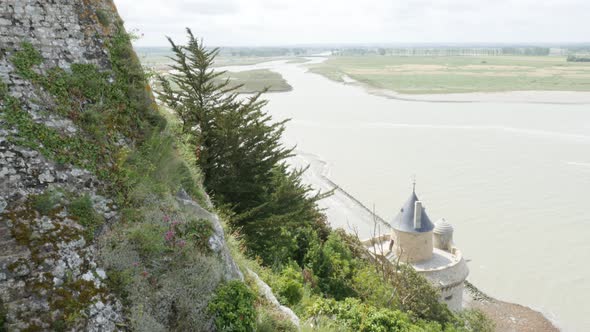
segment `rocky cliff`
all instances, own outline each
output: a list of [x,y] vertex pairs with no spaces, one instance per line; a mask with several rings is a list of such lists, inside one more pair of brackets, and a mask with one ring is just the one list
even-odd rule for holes
[[[206,300],[218,283],[228,279],[243,278],[227,249],[219,219],[194,200],[198,193],[186,165],[172,157],[165,162],[175,165],[163,171],[179,173],[182,177],[164,190],[144,189],[140,200],[136,190],[147,176],[128,156],[141,155],[138,151],[148,138],[165,144],[165,121],[158,116],[150,91],[113,3],[109,0],[2,0],[0,7],[0,330],[15,331],[75,330],[102,331],[137,329],[140,323],[154,321],[149,330],[164,330],[180,327],[170,315],[181,313],[190,304],[179,304],[176,298],[165,299],[165,265],[175,263],[178,255],[194,255],[183,251],[186,241],[180,238],[178,228],[196,245],[202,242],[179,220],[170,225],[168,214],[193,225],[197,219],[204,229],[209,229],[202,255],[212,272],[206,281],[207,287],[200,295]],[[127,225],[139,228],[157,229],[163,236],[149,242],[142,233],[134,234]],[[138,291],[143,299],[133,302],[136,286],[149,280],[145,289],[157,289],[161,292],[151,299],[145,290]],[[190,295],[191,288],[179,282],[169,287],[185,289]],[[210,320],[202,319],[198,328],[212,327]],[[156,209],[161,214],[158,221],[149,220]],[[205,302],[190,309],[203,311]],[[151,170],[159,176],[158,167],[151,165]],[[116,247],[122,243],[130,247]]]

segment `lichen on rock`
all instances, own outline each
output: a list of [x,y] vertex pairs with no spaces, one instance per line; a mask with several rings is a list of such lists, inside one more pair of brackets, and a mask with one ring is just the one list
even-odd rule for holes
[[[112,35],[114,26],[120,20],[111,1],[73,1],[59,0],[49,3],[30,0],[3,0],[0,16],[0,262],[0,298],[3,314],[1,327],[10,331],[31,330],[67,330],[114,331],[124,322],[121,303],[106,286],[107,275],[96,260],[96,246],[86,237],[88,227],[80,224],[80,216],[71,213],[71,203],[80,195],[88,195],[92,210],[107,223],[116,222],[119,214],[113,201],[104,196],[105,184],[88,170],[46,158],[56,156],[48,153],[54,147],[45,145],[43,132],[30,131],[38,128],[66,140],[81,133],[75,122],[56,111],[59,102],[37,80],[54,72],[54,68],[69,71],[74,63],[88,64],[107,70],[111,65],[106,43]],[[11,122],[11,115],[20,116],[20,127]],[[95,14],[99,9],[102,14],[102,23]],[[31,139],[35,135],[39,138],[35,143]],[[71,138],[70,142],[82,142]]]

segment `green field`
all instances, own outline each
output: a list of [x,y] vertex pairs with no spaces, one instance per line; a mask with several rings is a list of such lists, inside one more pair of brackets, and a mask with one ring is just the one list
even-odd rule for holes
[[567,62],[565,57],[541,56],[473,56],[435,57],[367,56],[333,56],[323,63],[309,66],[311,72],[318,73],[336,81],[344,81],[344,75],[373,87],[382,88],[409,94],[456,93],[535,90],[570,91],[590,91],[590,63]]
[[241,93],[253,93],[262,91],[267,87],[269,92],[283,92],[292,90],[292,88],[280,74],[265,69],[255,70],[239,72],[228,72],[221,77],[230,79],[230,86],[243,85],[237,91]]
[[[254,56],[237,56],[219,55],[215,60],[214,67],[235,66],[252,65],[265,62],[279,60],[287,60],[288,63],[301,63],[307,61],[307,60],[301,57],[287,56],[274,57]],[[157,48],[155,49],[142,49],[138,50],[138,56],[143,66],[145,66],[157,72],[166,72],[173,61],[169,58],[174,55],[170,50],[166,49]]]
[[[230,86],[242,85],[237,91],[240,93],[252,93],[259,92],[267,88],[269,92],[283,92],[292,90],[292,88],[280,74],[264,69],[239,72],[228,72],[220,77],[220,79],[230,78]],[[149,68],[158,74],[167,74],[173,62],[170,58],[173,54],[168,50],[158,48],[154,50],[143,50],[139,55],[142,65]],[[287,63],[299,63],[306,62],[306,59],[299,57],[258,57],[236,56],[218,56],[215,60],[214,67],[252,65],[264,62],[278,60],[288,60]]]
[[[269,92],[284,92],[292,90],[292,88],[283,77],[279,74],[266,69],[257,69],[259,70],[254,70],[239,72],[227,72],[223,75],[222,75],[217,79],[218,83],[222,83],[223,80],[228,79],[230,80],[229,87],[236,87],[242,85],[237,90],[238,93],[254,93],[263,91],[267,87]],[[171,85],[174,90],[178,88],[173,82]],[[156,89],[160,88],[160,84],[155,84]]]

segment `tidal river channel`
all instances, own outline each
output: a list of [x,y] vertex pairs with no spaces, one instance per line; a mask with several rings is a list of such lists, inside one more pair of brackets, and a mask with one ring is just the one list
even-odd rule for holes
[[[292,92],[267,94],[268,109],[276,120],[289,118],[285,140],[287,144],[297,144],[298,150],[317,156],[326,162],[329,178],[366,205],[372,207],[386,220],[392,219],[411,191],[411,178],[416,177],[418,195],[423,200],[432,221],[443,217],[455,226],[455,241],[469,261],[470,280],[483,291],[499,299],[526,305],[543,313],[565,331],[590,331],[590,123],[590,104],[495,102],[430,102],[397,100],[371,94],[358,85],[338,83],[308,72],[303,65],[275,61],[256,65],[224,68],[232,71],[267,68],[279,73],[294,87]],[[372,230],[366,225],[358,225],[360,236],[368,236]],[[331,220],[333,226],[347,226],[347,220]]]

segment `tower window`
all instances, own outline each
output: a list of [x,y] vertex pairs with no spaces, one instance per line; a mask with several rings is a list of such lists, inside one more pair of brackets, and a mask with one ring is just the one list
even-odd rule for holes
[[448,295],[450,296],[447,296],[443,299],[446,301],[450,301],[453,297],[453,295]]

